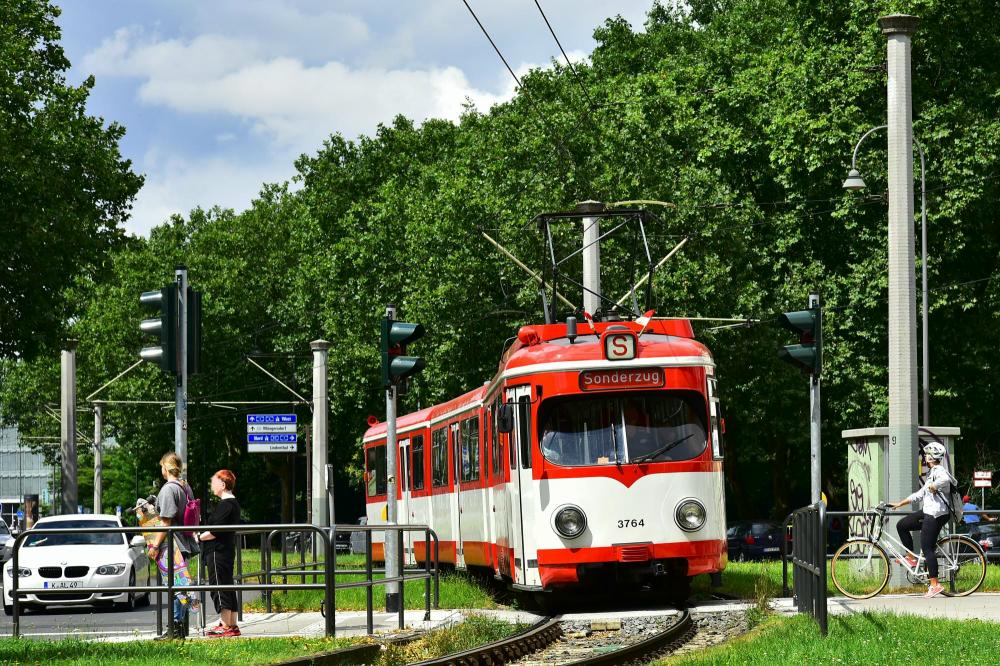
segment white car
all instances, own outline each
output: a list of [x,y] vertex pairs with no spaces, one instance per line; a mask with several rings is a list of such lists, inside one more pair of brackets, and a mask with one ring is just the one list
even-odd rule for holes
[[[133,609],[138,603],[149,604],[149,592],[141,596],[136,593],[79,593],[72,590],[79,587],[112,587],[149,585],[151,576],[142,536],[110,533],[33,534],[39,528],[80,528],[121,527],[121,521],[114,515],[63,515],[43,518],[37,522],[18,549],[19,589],[34,588],[53,590],[20,597],[23,607],[35,607],[113,603],[117,609]],[[3,609],[7,615],[13,614],[12,582],[14,573],[12,558],[3,564],[2,587]]]

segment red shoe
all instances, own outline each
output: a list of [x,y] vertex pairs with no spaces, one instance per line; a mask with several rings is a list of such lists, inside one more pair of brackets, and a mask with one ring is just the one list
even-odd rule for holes
[[217,625],[207,630],[205,633],[206,636],[221,636],[227,628],[220,621]]
[[241,636],[241,632],[238,626],[231,627],[227,627],[220,635],[220,637],[237,637]]
[[919,562],[914,558],[908,556],[904,558],[896,558],[895,562],[903,566],[908,566],[915,569]]

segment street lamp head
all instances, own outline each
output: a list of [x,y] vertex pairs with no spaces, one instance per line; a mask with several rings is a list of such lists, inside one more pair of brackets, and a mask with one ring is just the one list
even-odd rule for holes
[[852,168],[849,172],[847,178],[843,183],[843,188],[849,190],[856,191],[864,189],[866,185],[860,174],[857,170]]

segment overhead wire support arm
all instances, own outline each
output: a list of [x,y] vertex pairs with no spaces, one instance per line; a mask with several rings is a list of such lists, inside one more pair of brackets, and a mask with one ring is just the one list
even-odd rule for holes
[[[515,263],[519,267],[526,272],[535,280],[544,287],[544,281],[542,277],[527,266],[497,241],[484,231],[480,230],[481,235],[498,249],[501,253]],[[569,307],[575,310],[576,306],[561,294],[558,294],[559,299],[565,303]]]
[[119,379],[130,372],[138,366],[145,362],[145,360],[138,361],[93,392],[84,399],[84,402],[90,402],[92,399],[106,388]]
[[644,275],[633,287],[615,303],[620,306],[627,300],[629,296],[650,279],[653,274],[657,270],[673,256],[690,240],[690,236],[685,236],[679,243],[650,270],[648,274]]
[[309,401],[279,379],[273,374],[252,359],[251,357],[247,356],[246,358],[249,362],[291,393],[301,401],[307,404]]

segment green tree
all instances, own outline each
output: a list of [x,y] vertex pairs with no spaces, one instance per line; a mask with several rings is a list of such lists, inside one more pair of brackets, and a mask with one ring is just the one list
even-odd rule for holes
[[3,208],[0,241],[0,356],[32,356],[46,345],[58,341],[72,312],[62,293],[74,280],[100,278],[109,250],[123,242],[122,224],[144,179],[131,171],[131,161],[122,159],[117,147],[125,128],[87,115],[85,102],[94,83],[92,76],[76,87],[66,84],[64,73],[70,65],[58,41],[61,33],[55,22],[60,10],[45,0],[1,0],[0,5],[0,155],[0,200]]

